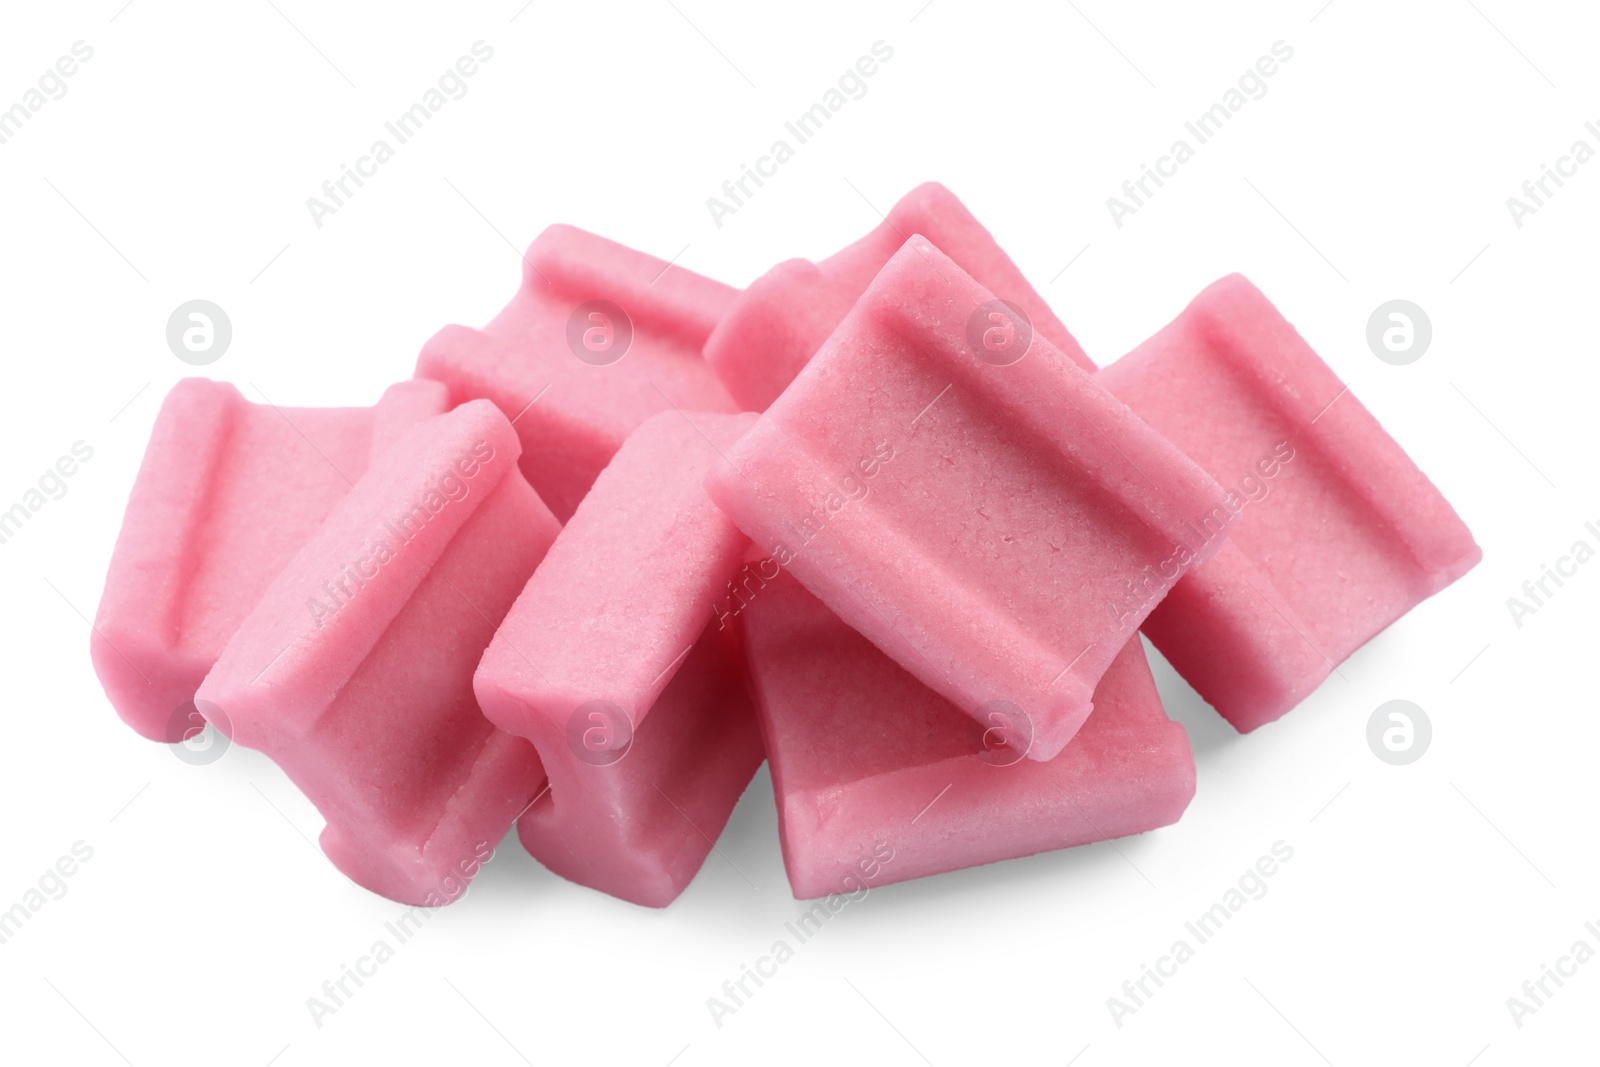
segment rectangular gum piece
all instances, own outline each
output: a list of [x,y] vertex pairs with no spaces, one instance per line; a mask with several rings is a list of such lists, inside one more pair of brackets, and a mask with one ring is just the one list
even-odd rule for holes
[[1096,711],[1060,755],[1044,764],[1023,758],[877,650],[768,560],[757,570],[762,581],[739,616],[777,801],[782,854],[796,898],[811,899],[1156,829],[1177,821],[1194,795],[1195,768],[1185,729],[1166,717],[1137,636],[1128,641],[1094,691]]
[[981,722],[995,700],[1020,707],[1032,726],[1031,759],[1055,757],[1089,714],[1094,686],[1153,606],[1188,568],[1214,554],[1234,519],[1221,508],[1222,490],[1214,481],[1040,336],[1032,333],[927,240],[915,234],[887,265],[811,362],[710,475],[711,496],[751,537],[834,611],[920,679]]
[[514,298],[482,332],[451,324],[428,340],[417,363],[416,376],[447,382],[454,403],[487,397],[512,419],[523,444],[523,473],[560,520],[569,518],[591,483],[629,434],[649,416],[672,408],[731,413],[739,410],[700,354],[707,337],[737,295],[730,286],[568,225],[551,225],[535,240],[524,258],[523,282]]
[[1420,602],[1449,585],[1481,560],[1481,551],[1449,503],[1265,296],[1243,276],[1233,274],[1209,286],[1171,323],[1096,378],[1224,485],[1241,520],[1217,556],[1186,576],[1144,624],[1145,632],[1187,681],[1235,727],[1246,732],[1281,717],[1317,687],[1350,654]]
[[1015,302],[1031,320],[1033,329],[1084,370],[1094,372],[1095,365],[982,224],[941,184],[927,182],[910,191],[893,206],[883,222],[863,237],[817,264],[800,258],[778,264],[739,295],[705,344],[705,357],[739,403],[748,410],[765,410],[799,373],[910,234],[922,234],[985,288],[1003,299]]
[[537,793],[545,777],[531,745],[498,730],[484,718],[472,695],[471,675],[500,621],[560,528],[518,471],[519,442],[505,417],[487,401],[475,401],[419,424],[380,456],[279,574],[234,634],[195,697],[205,719],[235,742],[263,751],[281,766],[324,815],[323,850],[356,883],[408,905],[449,903],[447,889],[471,875]]
[[149,739],[176,743],[202,726],[192,704],[195,692],[229,638],[274,577],[366,469],[370,460],[412,425],[447,408],[446,389],[436,382],[413,381],[393,385],[374,408],[283,408],[247,402],[231,384],[197,378],[180,381],[164,400],[126,508],[91,636],[91,659],[111,703],[125,722]]
[[705,473],[756,416],[668,412],[652,417],[633,433],[600,476],[511,610],[479,666],[474,685],[485,714],[503,730],[532,740],[549,778],[550,790],[519,819],[519,836],[531,854],[564,878],[644,906],[664,907],[694,878],[763,757],[735,631],[715,617],[713,604],[741,566],[749,541],[705,496]]

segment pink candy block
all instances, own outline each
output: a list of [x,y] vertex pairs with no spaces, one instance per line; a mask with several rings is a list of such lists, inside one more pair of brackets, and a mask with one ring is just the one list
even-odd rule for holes
[[91,657],[108,697],[124,721],[149,739],[176,743],[201,726],[191,700],[226,642],[277,573],[366,469],[370,458],[416,422],[446,410],[446,390],[436,383],[416,381],[391,386],[375,408],[278,408],[246,402],[232,385],[197,378],[183,380],[169,393],[158,416],[118,536],[91,639]]
[[519,820],[519,835],[530,853],[561,876],[638,904],[662,908],[678,896],[698,871],[763,756],[735,631],[713,620],[714,604],[739,569],[749,540],[706,498],[705,473],[755,417],[667,413],[649,419],[631,436],[600,476],[507,616],[478,669],[474,685],[485,714],[501,729],[531,739],[549,776],[550,791]]
[[994,700],[1018,705],[1032,721],[1032,759],[1049,759],[1059,753],[1089,714],[1094,687],[1145,616],[1188,568],[1214,554],[1234,516],[1221,507],[1222,489],[1046,340],[1010,319],[992,295],[919,235],[890,261],[817,355],[710,476],[711,496],[747,533],[833,610],[908,670],[981,722]]
[[705,343],[705,356],[737,401],[748,410],[765,410],[789,384],[838,325],[884,265],[914,232],[925,236],[985,288],[1020,307],[1031,321],[1033,329],[1086,371],[1096,369],[1069,332],[982,225],[947,188],[931,181],[912,190],[891,209],[884,222],[858,241],[817,264],[800,258],[780,263],[742,293]]
[[262,750],[277,761],[326,817],[322,848],[345,875],[377,893],[410,904],[447,903],[460,880],[471,876],[544,782],[533,747],[496,729],[483,717],[472,696],[472,673],[500,621],[560,528],[517,470],[518,441],[506,418],[487,401],[475,401],[418,425],[381,455],[274,580],[231,639],[195,697],[203,715],[236,742]]
[[805,900],[1149,830],[1176,822],[1195,793],[1195,769],[1186,733],[1163,712],[1137,636],[1119,652],[1095,692],[1096,711],[1058,757],[1045,763],[1027,760],[1005,744],[999,727],[988,732],[891,661],[767,560],[758,574],[774,578],[757,589],[740,617],[777,802],[783,854],[794,894]]
[[707,336],[737,295],[731,287],[568,225],[554,225],[537,237],[524,259],[523,284],[511,302],[483,331],[448,325],[427,342],[418,360],[416,376],[447,382],[454,402],[487,397],[513,420],[523,446],[523,473],[559,519],[565,521],[624,439],[650,415],[672,408],[730,413],[739,410],[700,355]]
[[1096,377],[1231,491],[1228,506],[1242,518],[1217,557],[1189,574],[1146,622],[1144,630],[1184,677],[1235,727],[1245,732],[1280,717],[1316,688],[1339,662],[1418,603],[1452,583],[1480,560],[1481,550],[1448,502],[1267,299],[1245,278],[1234,274],[1208,287],[1172,323]]

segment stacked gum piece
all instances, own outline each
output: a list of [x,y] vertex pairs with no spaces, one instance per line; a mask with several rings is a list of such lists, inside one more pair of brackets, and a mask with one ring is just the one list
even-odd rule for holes
[[514,423],[523,447],[525,475],[560,520],[569,518],[595,478],[631,431],[653,414],[674,408],[731,413],[739,409],[700,354],[707,337],[737,295],[731,287],[571,226],[554,225],[537,237],[525,257],[522,284],[514,298],[483,331],[448,325],[427,342],[417,362],[416,376],[446,382],[454,403],[476,398],[491,399]]
[[371,459],[417,421],[446,410],[445,389],[436,383],[417,381],[393,385],[374,408],[282,408],[246,402],[233,385],[190,378],[176,385],[163,403],[125,513],[91,637],[91,657],[109,699],[125,722],[149,739],[177,743],[200,726],[191,699],[227,641],[275,575],[366,469]]
[[1185,731],[1166,717],[1138,639],[1125,645],[1095,689],[1095,710],[1071,744],[1048,763],[1026,760],[882,654],[785,574],[760,587],[740,616],[778,805],[782,849],[794,894],[803,899],[845,892],[862,883],[881,885],[950,870],[1147,831],[1177,821],[1195,792],[1194,764]]
[[1186,570],[1214,554],[1233,519],[1219,508],[1221,487],[1039,335],[1028,337],[1021,323],[992,324],[1008,310],[928,241],[914,234],[892,258],[815,357],[711,474],[711,495],[741,528],[844,620],[927,684],[981,722],[997,701],[1019,708],[1031,733],[1028,759],[1056,757],[1090,713],[1094,686],[1152,608]]
[[543,784],[543,771],[531,746],[494,728],[481,714],[472,693],[472,674],[496,627],[556,536],[560,527],[517,470],[518,441],[505,416],[482,400],[428,420],[407,433],[369,469],[280,573],[235,632],[197,694],[196,705],[213,725],[239,743],[264,751],[287,772],[327,819],[321,847],[351,880],[398,901],[436,903],[442,887],[471,875]]
[[532,740],[549,775],[550,790],[519,820],[520,837],[530,853],[564,877],[640,904],[661,907],[677,897],[700,867],[763,756],[735,631],[713,619],[712,604],[740,568],[749,541],[710,503],[702,486],[706,473],[755,417],[667,412],[650,419],[631,436],[601,475],[502,624],[476,675],[476,692],[487,717],[506,731]]
[[1437,489],[1259,290],[1235,274],[1209,286],[1172,323],[1097,376],[1102,383],[1230,490],[1228,506],[1241,520],[1216,557],[1184,578],[1144,625],[1146,633],[1191,685],[1242,732],[1279,718],[1312,692],[1340,662],[1418,603],[1454,582],[1482,558],[1470,532]]
[[913,233],[921,234],[979,283],[1003,300],[1012,302],[1061,353],[1088,372],[1096,366],[991,235],[945,186],[929,181],[900,198],[881,224],[862,238],[819,263],[797,258],[777,265],[740,294],[705,343],[705,357],[741,405],[750,410],[764,410],[782,393],[851,309],[883,267]]

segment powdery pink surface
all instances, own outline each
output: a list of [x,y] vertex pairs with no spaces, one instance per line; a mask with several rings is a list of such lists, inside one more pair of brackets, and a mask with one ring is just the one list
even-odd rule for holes
[[1096,377],[1233,493],[1242,518],[1217,557],[1186,576],[1145,623],[1145,631],[1184,677],[1235,727],[1246,732],[1283,715],[1317,687],[1339,662],[1417,604],[1450,584],[1481,560],[1481,550],[1448,502],[1267,299],[1244,277],[1234,274],[1208,287],[1172,323]]
[[1220,508],[1221,487],[1039,335],[1019,361],[1000,367],[979,360],[967,344],[967,321],[992,296],[925,239],[915,235],[891,260],[810,364],[712,472],[708,488],[720,507],[828,606],[908,670],[981,722],[989,701],[1010,701],[1031,717],[1035,739],[1028,758],[1049,760],[1066,745],[1090,711],[1093,688],[1148,612],[1186,568],[1214,554],[1233,518]]
[[819,263],[797,258],[779,264],[741,293],[705,343],[705,357],[740,404],[750,410],[764,410],[784,390],[842,320],[881,269],[914,232],[926,237],[989,291],[1022,307],[1035,329],[1084,370],[1096,369],[1072,336],[980,222],[941,184],[929,182],[915,188],[896,203],[882,223],[862,238]]
[[1047,762],[1020,760],[1003,747],[985,759],[982,727],[890,660],[785,574],[756,591],[740,619],[777,801],[783,854],[794,894],[810,899],[1149,830],[1176,822],[1195,793],[1195,770],[1186,732],[1164,714],[1137,636],[1120,650],[1095,692],[1096,711],[1061,754]]
[[476,707],[471,677],[499,622],[559,531],[559,525],[517,470],[518,441],[506,418],[487,401],[475,401],[419,425],[381,455],[274,580],[229,642],[195,698],[203,715],[237,742],[262,750],[277,761],[326,817],[322,848],[345,874],[376,893],[410,904],[446,903],[543,785],[543,772],[531,746],[494,728]]
[[91,657],[108,698],[124,721],[149,739],[174,743],[202,725],[193,714],[192,696],[230,637],[273,578],[368,466],[369,459],[414,424],[447,408],[446,389],[435,382],[412,381],[391,386],[375,408],[278,408],[246,402],[233,385],[196,378],[179,381],[163,403],[125,512],[91,638]]
[[[515,297],[483,331],[448,325],[427,342],[418,360],[416,376],[447,382],[455,403],[478,397],[493,400],[514,423],[523,446],[523,473],[561,521],[568,519],[595,478],[629,434],[649,416],[673,408],[729,413],[739,410],[702,357],[701,350],[714,325],[733,303],[736,289],[571,226],[555,224],[538,236],[524,258],[523,282]],[[633,339],[625,355],[602,367],[581,361],[567,344],[567,325],[577,307],[590,300],[608,300],[622,308],[633,324]]]
[[[676,898],[694,877],[763,757],[735,632],[714,619],[715,605],[741,566],[749,540],[708,500],[704,476],[756,416],[667,412],[649,419],[632,435],[598,479],[507,616],[478,669],[474,685],[484,712],[498,727],[533,741],[549,777],[550,790],[519,821],[519,836],[532,855],[563,877],[639,904],[661,908]],[[582,737],[589,728],[599,729],[597,749],[624,753],[604,766],[582,756]],[[592,700],[613,704],[591,719]],[[616,747],[632,724],[631,747]]]

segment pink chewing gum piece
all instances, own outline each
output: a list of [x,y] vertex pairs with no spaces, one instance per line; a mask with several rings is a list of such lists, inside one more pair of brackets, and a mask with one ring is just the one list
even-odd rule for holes
[[931,181],[915,188],[896,203],[882,223],[862,238],[819,263],[796,258],[779,264],[741,293],[705,343],[705,357],[739,403],[748,410],[764,410],[784,390],[843,319],[880,270],[914,232],[923,235],[989,291],[1018,305],[1031,321],[1033,329],[1084,370],[1094,372],[1095,365],[990,234],[947,188]]
[[340,871],[372,891],[408,904],[446,904],[477,869],[544,782],[533,747],[494,728],[474,703],[471,676],[498,623],[554,539],[560,527],[517,470],[519,444],[506,418],[487,401],[474,401],[420,424],[381,455],[277,576],[229,642],[195,697],[202,714],[234,741],[267,752],[311,799],[327,820],[321,846]]
[[1481,550],[1450,504],[1261,292],[1238,274],[1210,285],[1170,324],[1096,378],[1230,490],[1229,507],[1242,516],[1226,545],[1211,561],[1191,572],[1144,623],[1145,632],[1187,681],[1236,728],[1246,732],[1280,717],[1313,691],[1342,660],[1417,604],[1455,581],[1481,559]]
[[447,382],[454,402],[487,397],[513,420],[523,446],[523,473],[560,520],[565,521],[627,435],[651,415],[673,408],[730,413],[739,410],[700,354],[708,334],[733,302],[736,289],[571,226],[555,224],[538,236],[524,258],[523,282],[516,296],[483,331],[448,325],[427,342],[417,362],[416,376]]
[[1004,307],[924,238],[915,235],[890,261],[812,361],[710,475],[710,495],[750,536],[833,610],[921,680],[982,722],[995,700],[1020,707],[1032,723],[1031,759],[1050,759],[1069,741],[1089,713],[1094,686],[1153,606],[1190,566],[1214,554],[1234,517],[1221,508],[1222,490],[1213,480],[1044,339],[1008,317]]
[[519,836],[530,853],[560,876],[643,906],[664,907],[679,895],[698,871],[763,756],[735,631],[716,612],[715,604],[741,567],[748,540],[709,500],[703,486],[707,470],[756,417],[667,412],[647,420],[627,441],[598,479],[507,616],[478,668],[474,687],[485,713],[498,727],[533,741],[549,778],[549,793],[519,818]]
[[415,381],[393,385],[374,408],[282,408],[246,402],[233,385],[196,378],[179,381],[162,404],[124,515],[91,638],[91,659],[110,701],[124,721],[149,739],[176,743],[203,726],[192,704],[193,695],[236,628],[281,568],[367,468],[369,460],[415,423],[447,409],[447,393],[439,383]]
[[1095,712],[1059,756],[1045,763],[1027,760],[1005,742],[1003,718],[986,731],[875,648],[768,560],[759,566],[763,583],[739,616],[778,807],[781,845],[792,888],[799,899],[816,898],[1155,829],[1177,821],[1195,794],[1195,768],[1186,733],[1162,709],[1139,639],[1133,636],[1116,656],[1095,691]]

